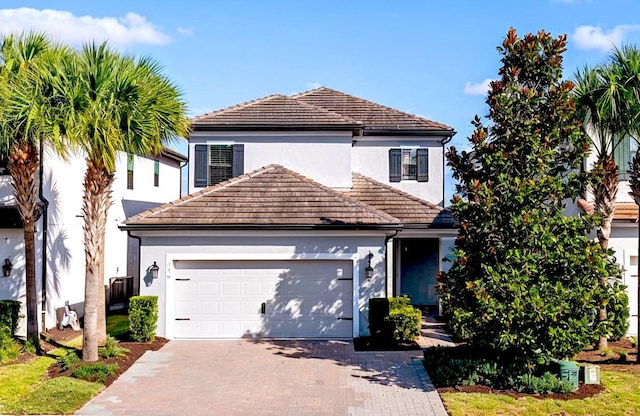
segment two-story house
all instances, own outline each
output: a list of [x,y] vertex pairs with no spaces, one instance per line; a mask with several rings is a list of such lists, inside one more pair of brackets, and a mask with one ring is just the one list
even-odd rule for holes
[[[85,264],[82,208],[83,180],[86,163],[82,155],[73,155],[66,161],[45,148],[41,160],[39,176],[41,214],[36,224],[36,274],[40,323],[41,327],[46,329],[56,326],[58,318],[56,312],[68,301],[82,317],[83,311]],[[105,284],[108,290],[114,288],[123,294],[137,293],[138,271],[138,242],[119,229],[118,225],[127,217],[181,196],[181,168],[187,161],[186,157],[170,149],[166,149],[157,157],[140,157],[120,153],[117,158],[115,179],[113,185],[113,204],[110,208],[105,238]],[[14,299],[22,302],[24,315],[25,293],[24,248],[22,222],[15,203],[11,181],[5,162],[0,159],[0,261],[3,265],[8,261],[12,266],[9,276],[0,276],[0,299]],[[22,322],[17,333],[25,335],[27,326]]]
[[160,297],[159,335],[169,338],[309,337],[348,338],[368,334],[367,310],[370,297],[408,295],[416,305],[436,305],[436,277],[457,233],[450,213],[444,209],[444,146],[455,133],[451,127],[325,87],[292,96],[274,95],[194,117],[189,142],[189,196],[133,216],[121,227],[140,240],[140,268],[146,271],[139,292]]

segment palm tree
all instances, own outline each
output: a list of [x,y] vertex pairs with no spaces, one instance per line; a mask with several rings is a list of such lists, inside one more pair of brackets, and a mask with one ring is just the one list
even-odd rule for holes
[[69,106],[64,124],[66,134],[74,144],[85,152],[87,167],[84,179],[83,211],[86,266],[85,287],[85,312],[83,338],[83,361],[97,361],[99,340],[106,338],[104,323],[104,250],[107,215],[111,202],[111,193],[118,151],[139,155],[158,154],[165,145],[178,136],[186,136],[190,124],[185,114],[186,106],[178,89],[161,71],[161,67],[153,59],[145,58],[136,60],[132,57],[121,55],[111,50],[104,43],[100,45],[90,44],[83,46],[71,68],[64,72],[69,74],[64,83]]
[[60,58],[68,50],[51,44],[45,35],[38,33],[29,33],[8,36],[1,40],[0,51],[2,63],[0,67],[0,123],[2,148],[7,154],[8,168],[12,181],[16,203],[23,221],[25,260],[27,327],[27,339],[40,350],[37,314],[37,299],[35,261],[35,222],[38,214],[38,180],[39,156],[38,146],[41,140],[48,140],[58,152],[63,153],[64,149],[53,131],[49,113],[52,90],[51,82],[53,77],[50,69],[55,66],[55,60]]

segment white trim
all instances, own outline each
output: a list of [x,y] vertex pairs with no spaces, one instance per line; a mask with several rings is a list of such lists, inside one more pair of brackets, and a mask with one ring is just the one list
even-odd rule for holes
[[[302,130],[292,131],[285,130],[281,131],[267,131],[263,132],[259,131],[251,131],[249,136],[247,131],[234,132],[228,131],[193,131],[189,133],[190,138],[197,139],[211,137],[214,141],[216,137],[240,137],[244,139],[250,140],[255,137],[276,137],[289,136],[312,137],[325,137],[348,136],[344,138],[349,139],[353,138],[352,129],[346,128],[343,130],[319,131],[300,131]],[[358,127],[353,128],[358,129]]]
[[352,337],[359,336],[359,307],[360,289],[359,262],[360,258],[358,253],[301,253],[292,255],[283,253],[168,253],[165,257],[165,274],[166,278],[165,291],[165,338],[174,340],[174,328],[172,323],[175,317],[175,282],[173,278],[175,270],[174,261],[191,260],[218,261],[272,261],[321,260],[334,261],[339,260],[352,262],[352,278],[353,282],[352,307],[353,318],[352,325]]

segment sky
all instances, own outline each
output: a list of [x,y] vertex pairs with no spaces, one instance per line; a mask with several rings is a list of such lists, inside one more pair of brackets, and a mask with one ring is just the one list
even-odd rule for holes
[[[325,86],[449,125],[458,131],[450,145],[465,147],[472,130],[471,121],[475,115],[485,116],[488,112],[485,100],[488,81],[496,78],[500,63],[497,48],[511,26],[522,36],[543,29],[555,36],[567,34],[568,49],[564,56],[564,78],[571,78],[577,69],[604,62],[613,45],[640,44],[640,2],[636,0],[421,0],[378,1],[374,0],[269,0],[98,1],[74,0],[21,1],[1,0],[0,5],[0,34],[29,30],[47,31],[52,38],[76,46],[88,41],[108,41],[115,49],[138,56],[151,56],[163,64],[165,73],[182,89],[190,117],[272,94],[290,94]],[[454,181],[447,172],[447,202],[453,194]],[[186,143],[180,143],[175,148],[186,154]]]

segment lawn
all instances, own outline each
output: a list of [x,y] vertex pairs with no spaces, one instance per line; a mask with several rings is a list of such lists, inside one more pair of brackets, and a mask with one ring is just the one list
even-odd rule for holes
[[516,399],[504,395],[476,393],[445,393],[441,394],[442,399],[449,414],[453,416],[517,415],[528,416],[567,415],[635,415],[640,414],[640,379],[637,374],[609,371],[601,371],[601,382],[607,389],[604,393],[582,400],[562,400],[540,399],[529,397]]

